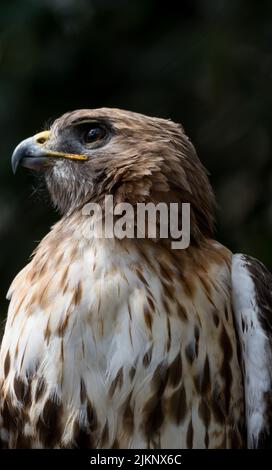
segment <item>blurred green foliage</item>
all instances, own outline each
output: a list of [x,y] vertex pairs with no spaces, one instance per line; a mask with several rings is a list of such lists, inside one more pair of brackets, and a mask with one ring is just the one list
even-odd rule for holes
[[23,170],[14,177],[11,172],[10,157],[13,149],[20,140],[46,127],[54,118],[68,110],[84,107],[114,106],[172,119],[181,122],[197,148],[199,156],[209,170],[219,204],[217,238],[234,250],[243,251],[260,258],[271,268],[272,262],[272,172],[271,146],[272,108],[272,2],[242,0],[228,1],[190,0],[177,2],[154,0],[7,0],[0,0],[0,120],[1,135],[0,184],[0,304],[3,317],[6,312],[5,294],[14,275],[25,265],[32,250],[57,218],[49,204],[46,195],[37,193],[33,177]]

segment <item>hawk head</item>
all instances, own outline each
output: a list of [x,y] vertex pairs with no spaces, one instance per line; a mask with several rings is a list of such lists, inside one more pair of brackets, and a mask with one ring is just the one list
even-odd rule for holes
[[50,129],[25,140],[16,147],[12,157],[12,166],[15,173],[19,164],[25,167],[43,172],[48,189],[54,204],[62,214],[69,214],[82,208],[89,201],[99,202],[106,195],[112,194],[115,202],[129,202],[133,204],[140,202],[189,202],[191,206],[191,235],[195,240],[212,236],[214,207],[214,197],[204,168],[198,158],[195,149],[180,125],[168,120],[156,118],[118,109],[101,108],[92,110],[79,110],[67,113],[56,120]]

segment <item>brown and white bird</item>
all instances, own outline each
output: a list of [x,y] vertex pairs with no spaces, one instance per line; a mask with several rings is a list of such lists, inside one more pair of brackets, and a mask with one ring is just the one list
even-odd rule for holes
[[[12,160],[14,170],[20,165],[42,171],[53,203],[63,216],[38,246],[30,262],[15,278],[8,293],[10,304],[0,356],[0,439],[2,447],[60,448],[71,447],[114,448],[219,448],[264,447],[271,445],[272,401],[272,277],[261,263],[247,256],[235,255],[213,239],[214,196],[204,169],[182,127],[169,120],[159,119],[117,109],[103,109],[72,111],[57,119],[50,129],[24,141],[15,149]],[[191,206],[191,244],[186,250],[172,250],[169,239],[90,238],[83,236],[86,217],[81,209],[89,202],[103,203],[105,195],[113,195],[114,204],[126,201],[134,206],[139,202],[189,202]]]

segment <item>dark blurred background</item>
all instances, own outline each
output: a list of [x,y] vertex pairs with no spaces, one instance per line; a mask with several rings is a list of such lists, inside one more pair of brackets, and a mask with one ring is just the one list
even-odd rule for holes
[[1,149],[0,172],[0,305],[3,319],[7,308],[5,297],[9,285],[15,274],[25,265],[32,250],[57,218],[44,195],[36,192],[33,177],[23,170],[13,177],[10,166],[10,156],[15,145],[21,140],[43,129],[59,115],[69,110],[84,107],[116,106],[181,122],[194,143],[201,159],[210,172],[219,204],[217,238],[234,250],[246,252],[259,258],[271,268],[272,264],[272,91],[272,3],[268,1],[230,0],[190,0],[177,2],[152,0],[0,0],[0,143]]

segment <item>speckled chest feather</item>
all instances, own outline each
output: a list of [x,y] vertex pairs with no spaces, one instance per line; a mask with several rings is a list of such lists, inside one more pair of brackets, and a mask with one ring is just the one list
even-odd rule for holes
[[3,446],[16,447],[72,447],[191,448],[242,447],[243,443],[242,433],[244,425],[243,388],[232,315],[230,285],[230,252],[216,242],[208,241],[201,247],[178,252],[148,241],[81,240],[58,224],[41,243],[29,265],[17,277],[10,288],[11,303],[1,351],[1,437]]

